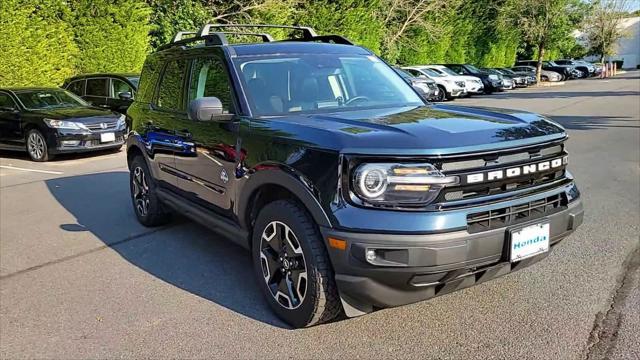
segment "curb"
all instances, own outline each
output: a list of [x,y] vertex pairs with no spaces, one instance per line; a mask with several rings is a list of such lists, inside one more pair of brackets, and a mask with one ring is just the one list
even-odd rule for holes
[[565,85],[566,82],[565,81],[561,81],[559,82],[541,82],[537,84],[537,87],[547,87],[560,86]]

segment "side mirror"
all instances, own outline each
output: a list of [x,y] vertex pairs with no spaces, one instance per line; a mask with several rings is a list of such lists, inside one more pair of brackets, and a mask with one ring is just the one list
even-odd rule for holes
[[133,97],[131,92],[120,92],[119,94],[118,92],[118,97],[122,100],[131,100]]
[[192,120],[203,121],[215,121],[224,122],[229,121],[233,118],[233,114],[223,114],[223,107],[221,101],[216,97],[203,97],[191,101],[188,108],[189,115]]

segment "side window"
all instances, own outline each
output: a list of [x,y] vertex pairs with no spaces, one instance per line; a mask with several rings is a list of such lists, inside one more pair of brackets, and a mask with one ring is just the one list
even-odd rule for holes
[[101,78],[97,79],[88,79],[86,86],[86,96],[98,96],[107,97],[108,95],[107,89],[108,79],[106,78]]
[[0,111],[13,110],[17,108],[16,104],[13,100],[8,94],[4,93],[0,93]]
[[406,71],[410,73],[412,75],[416,77],[420,77],[418,76],[423,75],[422,73],[416,70],[412,69],[406,69]]
[[177,60],[170,60],[167,64],[160,83],[156,105],[163,109],[175,111],[183,110],[182,104],[183,84],[184,75],[187,61],[183,59]]
[[111,81],[111,96],[115,98],[118,98],[119,93],[127,92],[131,93],[133,96],[134,92],[134,91],[131,86],[127,83],[119,79],[112,78]]
[[224,113],[233,113],[233,106],[231,86],[226,70],[222,62],[216,58],[212,57],[194,58],[190,77],[189,96],[189,101],[204,97],[217,97],[221,101]]
[[67,89],[77,95],[82,96],[84,95],[85,85],[85,81],[84,79],[82,80],[77,80],[70,83],[67,87]]

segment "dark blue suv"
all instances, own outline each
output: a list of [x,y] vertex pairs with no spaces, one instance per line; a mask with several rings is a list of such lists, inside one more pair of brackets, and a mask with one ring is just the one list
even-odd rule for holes
[[[489,280],[525,267],[545,257],[551,248],[581,225],[583,214],[580,194],[569,171],[565,129],[541,116],[521,111],[427,104],[393,69],[375,55],[337,35],[318,36],[310,27],[278,27],[291,33],[291,38],[275,42],[267,33],[242,32],[246,27],[262,28],[268,25],[206,25],[197,33],[185,32],[147,58],[141,77],[138,95],[127,113],[133,129],[127,140],[132,202],[139,221],[148,227],[167,223],[172,212],[178,212],[204,224],[251,251],[257,281],[274,312],[296,328],[330,321],[343,311],[350,317],[389,307],[416,302]],[[230,44],[229,39],[247,41],[252,36],[262,41]]]

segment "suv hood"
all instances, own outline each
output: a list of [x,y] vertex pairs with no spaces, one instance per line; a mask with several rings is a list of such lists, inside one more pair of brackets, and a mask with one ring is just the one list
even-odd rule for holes
[[67,108],[53,109],[31,110],[30,112],[43,117],[59,120],[71,120],[75,122],[88,123],[100,122],[106,120],[114,121],[114,120],[119,118],[120,115],[109,110],[93,107],[88,107],[84,108]]
[[283,134],[283,139],[299,141],[309,146],[355,154],[416,155],[440,155],[483,151],[527,145],[545,142],[566,137],[565,129],[537,114],[514,110],[446,105],[431,105],[429,106],[337,112],[329,114],[315,114],[256,120],[255,130],[271,132],[275,130]]

